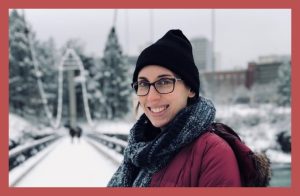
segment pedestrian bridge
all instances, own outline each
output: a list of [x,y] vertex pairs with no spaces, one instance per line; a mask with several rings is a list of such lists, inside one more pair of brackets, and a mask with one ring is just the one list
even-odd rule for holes
[[56,140],[44,149],[39,152],[34,156],[30,158],[23,163],[12,169],[9,173],[9,183],[11,187],[105,187],[113,174],[119,166],[122,155],[100,143],[93,140],[86,136],[80,139],[76,138],[72,141],[71,138],[66,135]]

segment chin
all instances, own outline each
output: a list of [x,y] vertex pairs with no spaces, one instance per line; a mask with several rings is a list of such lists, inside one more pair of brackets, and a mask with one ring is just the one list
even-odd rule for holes
[[169,123],[167,122],[160,121],[154,120],[150,120],[153,126],[159,128],[161,128],[167,125]]

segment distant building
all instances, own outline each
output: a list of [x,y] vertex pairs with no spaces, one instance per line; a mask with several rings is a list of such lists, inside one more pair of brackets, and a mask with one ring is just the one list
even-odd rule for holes
[[219,102],[225,101],[225,102],[232,98],[235,91],[237,89],[241,87],[245,87],[246,81],[246,70],[237,70],[239,71],[233,70],[235,71],[220,71],[208,72],[200,73],[200,78],[202,82],[201,86],[205,89],[204,91],[205,95],[210,97],[214,97],[215,100]]
[[280,66],[287,62],[289,63],[290,61],[290,56],[286,55],[270,55],[268,56],[263,56],[259,57],[257,62],[249,62],[248,65],[246,83],[247,88],[251,88],[251,87],[254,83],[259,84],[265,84],[270,83],[272,82],[278,78],[278,70]]
[[204,88],[203,92],[206,96],[211,97],[216,101],[220,103],[226,103],[229,101],[234,101],[237,91],[245,88],[251,89],[254,84],[260,85],[267,84],[274,82],[278,77],[278,71],[279,67],[287,62],[290,63],[290,59],[289,56],[273,56],[267,56],[259,57],[258,62],[249,62],[247,69],[241,70],[222,71],[218,71],[200,72],[201,88]]
[[258,59],[257,63],[260,64],[268,64],[276,62],[289,62],[290,60],[290,55],[268,55],[264,56],[259,56]]
[[240,70],[236,71],[224,71],[210,72],[206,72],[202,74],[208,81],[212,81],[218,85],[220,85],[234,87],[242,85],[245,85],[246,77],[246,70]]
[[282,64],[282,62],[272,62],[274,63],[270,63],[256,64],[254,72],[254,79],[255,83],[264,84],[269,83],[277,79],[278,75],[278,70],[279,68]]
[[213,69],[212,60],[212,47],[211,43],[208,39],[204,38],[195,38],[190,40],[191,43],[193,48],[193,54],[195,63],[197,66],[200,72],[203,71],[210,71]]

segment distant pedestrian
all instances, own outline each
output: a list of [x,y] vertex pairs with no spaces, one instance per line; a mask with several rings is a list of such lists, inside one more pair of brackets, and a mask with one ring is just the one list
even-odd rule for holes
[[80,139],[82,135],[82,130],[78,125],[75,130],[76,130],[76,135],[78,139],[78,142],[80,142]]
[[76,131],[71,125],[69,128],[69,132],[71,139],[71,144],[72,142],[73,144],[74,138],[76,135]]

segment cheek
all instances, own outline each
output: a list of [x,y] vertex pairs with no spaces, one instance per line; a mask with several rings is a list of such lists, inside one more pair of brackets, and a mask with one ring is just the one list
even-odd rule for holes
[[187,105],[187,99],[182,99],[180,102],[180,104],[178,104],[178,110],[180,110],[186,107]]
[[173,100],[173,105],[172,109],[173,107],[172,111],[173,115],[175,115],[181,110],[187,106],[187,96],[186,98],[185,94],[180,94],[182,95],[176,96]]
[[140,107],[144,110],[146,109],[144,107],[145,103],[145,99],[143,97],[139,97],[138,100],[139,104],[140,102]]
[[182,89],[184,90],[180,91],[177,93],[175,98],[174,99],[175,103],[176,101],[179,108],[183,108],[187,106],[187,102],[189,95],[189,91],[186,90],[186,89]]

